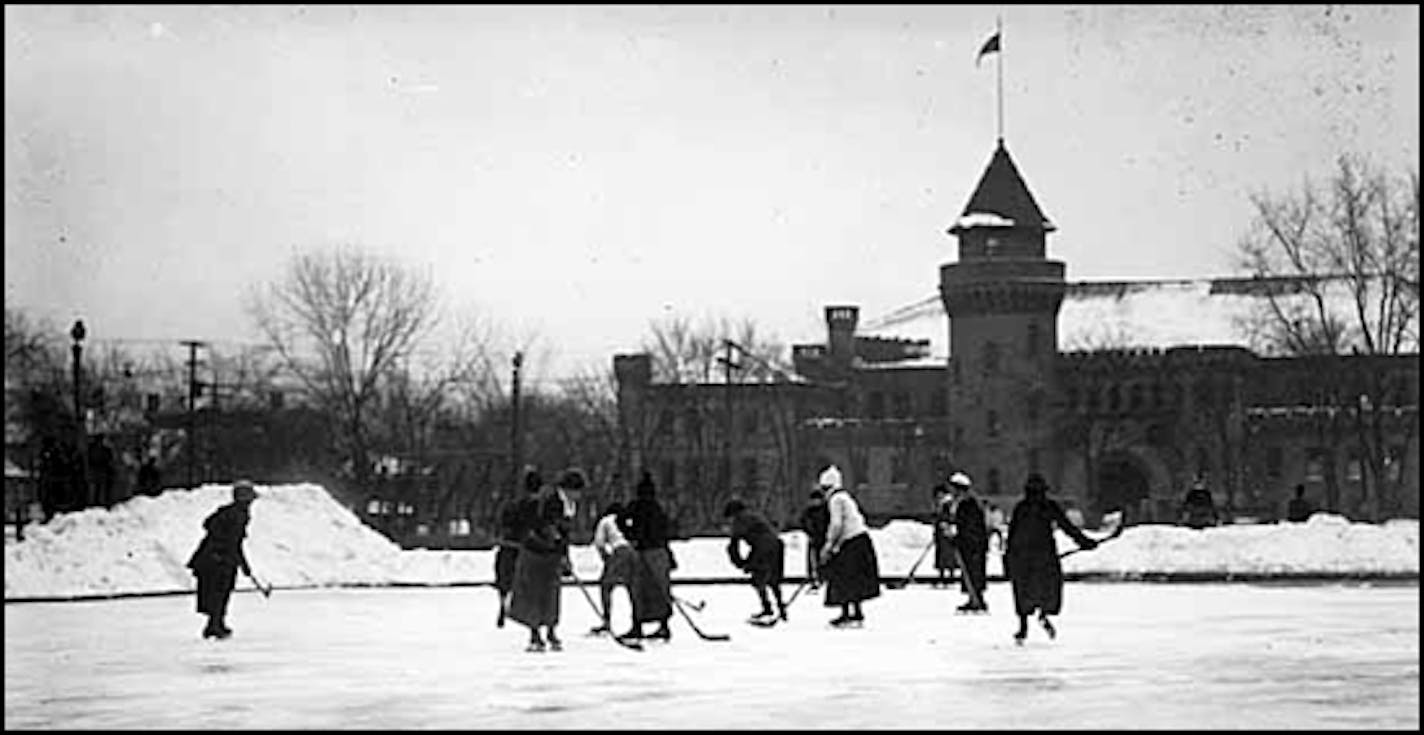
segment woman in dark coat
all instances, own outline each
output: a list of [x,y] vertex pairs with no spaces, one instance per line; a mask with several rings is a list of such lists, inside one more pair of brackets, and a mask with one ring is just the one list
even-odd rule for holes
[[988,606],[984,599],[987,579],[986,568],[989,538],[984,511],[973,494],[971,480],[965,473],[957,472],[950,478],[951,486],[955,488],[959,499],[955,502],[953,543],[963,566],[961,573],[962,586],[969,599],[957,609],[962,612],[988,612]]
[[[751,583],[761,603],[761,611],[752,618],[751,622],[761,625],[772,625],[778,620],[787,621],[786,610],[780,588],[784,569],[784,543],[766,518],[761,514],[749,508],[739,499],[733,499],[724,506],[723,516],[732,519],[727,553],[734,566],[749,573]],[[772,608],[767,591],[769,587],[776,602],[776,610]],[[742,541],[750,548],[746,555],[741,554]]]
[[655,497],[656,489],[650,474],[644,471],[635,491],[635,497],[625,508],[619,519],[620,528],[637,553],[630,592],[633,616],[632,628],[620,637],[627,639],[640,639],[644,637],[643,623],[657,622],[660,627],[647,637],[664,640],[670,639],[669,620],[672,614],[670,575],[675,565],[668,546],[669,526],[667,515]]
[[495,568],[495,583],[499,604],[496,626],[503,628],[514,584],[514,579],[520,545],[524,530],[520,524],[519,504],[514,498],[505,503],[500,512],[499,519],[500,538],[494,560]]
[[[222,639],[230,637],[233,631],[226,626],[225,617],[229,601],[239,570],[252,579],[252,572],[242,547],[250,517],[250,504],[258,497],[252,482],[241,480],[233,485],[233,502],[220,508],[207,517],[204,522],[205,534],[187,564],[196,578],[196,610],[208,618],[202,634],[205,639],[211,637]],[[270,593],[253,579],[254,583],[265,595]]]
[[950,577],[957,567],[952,539],[953,535],[954,515],[953,497],[948,486],[942,483],[934,486],[933,490],[935,506],[934,539],[934,567],[937,572],[937,579],[931,586],[947,585]]
[[1040,474],[1029,474],[1025,487],[1025,498],[1013,508],[1007,543],[1007,565],[1020,627],[1013,637],[1021,645],[1027,634],[1027,617],[1037,609],[1040,622],[1051,639],[1056,632],[1048,616],[1060,614],[1062,598],[1063,574],[1053,534],[1055,524],[1071,537],[1081,548],[1090,549],[1097,547],[1097,542],[1087,537],[1068,519],[1060,505],[1047,497],[1048,486]]
[[[528,651],[543,651],[547,647],[558,652],[563,647],[555,631],[560,616],[561,576],[566,566],[570,512],[566,512],[563,494],[556,488],[545,485],[537,472],[529,471],[525,476],[526,498],[519,504],[517,524],[522,533],[519,553],[516,560],[508,617],[530,629]],[[541,627],[545,632],[545,638],[540,635]]]

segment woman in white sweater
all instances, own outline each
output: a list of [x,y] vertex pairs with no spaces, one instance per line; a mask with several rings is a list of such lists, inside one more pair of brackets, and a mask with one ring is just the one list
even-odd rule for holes
[[820,552],[827,588],[823,603],[830,607],[841,606],[841,615],[829,622],[834,626],[859,625],[865,620],[860,603],[880,595],[878,562],[868,528],[856,501],[842,485],[841,472],[833,465],[822,472],[819,482],[827,497],[830,519],[826,540]]

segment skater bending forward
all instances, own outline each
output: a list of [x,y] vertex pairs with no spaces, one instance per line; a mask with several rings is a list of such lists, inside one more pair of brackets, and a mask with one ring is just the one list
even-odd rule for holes
[[1055,524],[1071,537],[1083,549],[1094,549],[1098,543],[1088,537],[1068,519],[1060,504],[1047,497],[1048,487],[1043,477],[1036,473],[1028,475],[1024,490],[1026,496],[1013,508],[1007,543],[1007,564],[1019,626],[1014,638],[1020,645],[1027,636],[1027,617],[1037,610],[1040,623],[1051,638],[1055,636],[1056,631],[1048,616],[1059,614],[1062,602],[1063,574],[1053,534]]
[[840,606],[842,614],[829,622],[836,627],[862,624],[864,617],[861,602],[879,596],[879,570],[875,550],[863,516],[854,498],[842,485],[841,472],[833,464],[820,475],[820,485],[826,492],[830,518],[826,540],[821,551],[823,570],[828,585],[823,604],[828,607]]
[[227,639],[233,631],[227,627],[225,617],[239,570],[252,579],[252,573],[242,546],[250,516],[250,505],[258,496],[251,481],[239,480],[233,486],[231,503],[220,508],[206,518],[203,525],[206,533],[187,564],[196,578],[197,613],[207,615],[207,622],[202,632],[203,638]]
[[[761,603],[761,611],[752,617],[751,622],[761,625],[772,625],[778,620],[787,621],[786,610],[780,589],[784,564],[784,544],[765,517],[748,507],[739,499],[734,499],[725,504],[723,516],[732,520],[727,553],[734,566],[750,574],[750,581]],[[746,542],[750,549],[744,557],[741,550],[742,542]],[[768,594],[769,587],[777,608],[773,610]]]

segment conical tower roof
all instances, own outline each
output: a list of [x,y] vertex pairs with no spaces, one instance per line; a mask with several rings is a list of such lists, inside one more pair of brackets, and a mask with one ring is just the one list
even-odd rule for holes
[[953,234],[977,226],[1009,226],[1038,229],[1047,232],[1056,229],[1039,208],[1006,148],[1001,138],[990,162],[959,219],[949,231]]

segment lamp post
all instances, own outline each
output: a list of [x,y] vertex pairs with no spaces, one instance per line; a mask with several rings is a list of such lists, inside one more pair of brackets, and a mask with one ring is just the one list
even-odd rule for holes
[[77,454],[79,458],[79,475],[81,482],[81,507],[87,507],[91,500],[91,491],[88,475],[87,446],[87,419],[85,415],[82,397],[82,363],[83,341],[87,332],[82,320],[76,320],[68,333],[71,338],[73,398],[77,432]]

